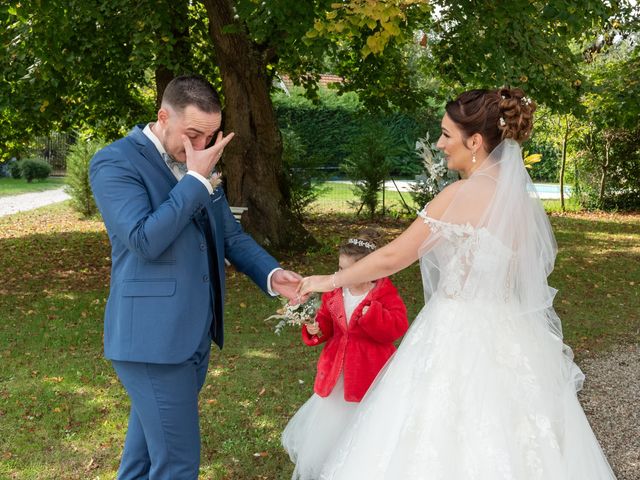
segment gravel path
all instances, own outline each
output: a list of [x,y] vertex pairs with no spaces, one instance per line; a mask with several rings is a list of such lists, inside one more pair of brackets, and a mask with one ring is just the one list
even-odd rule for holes
[[580,400],[595,433],[616,475],[618,480],[640,480],[640,345],[618,346],[615,351],[577,362],[587,377],[584,386],[579,395]]
[[54,203],[62,202],[70,198],[68,194],[65,193],[63,188],[60,188],[41,192],[29,193],[12,196],[0,197],[0,217],[23,211],[30,210]]

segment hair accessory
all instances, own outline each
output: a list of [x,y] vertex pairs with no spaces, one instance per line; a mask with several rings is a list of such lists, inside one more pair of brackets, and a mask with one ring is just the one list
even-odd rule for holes
[[530,105],[532,101],[531,100],[529,97],[525,96],[521,98],[521,104],[526,106]]
[[506,96],[505,95],[501,95],[502,100],[503,99],[506,99]]
[[353,244],[355,245],[364,247],[371,250],[375,250],[376,249],[376,245],[372,243],[359,239],[355,238],[350,238],[348,241],[349,244]]
[[506,123],[503,117],[500,117],[499,120],[499,124],[501,127],[505,127],[506,125]]

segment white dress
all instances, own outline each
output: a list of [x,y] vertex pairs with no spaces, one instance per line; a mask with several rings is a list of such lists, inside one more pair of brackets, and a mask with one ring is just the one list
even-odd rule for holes
[[[344,383],[343,376],[341,372],[338,381],[328,397],[322,397],[314,393],[296,413],[289,422],[282,434],[282,445],[288,453],[292,462],[296,464],[293,474],[292,479],[297,480],[317,480],[323,465],[355,411],[358,404],[357,402],[349,402],[344,399]],[[348,324],[355,309],[364,299],[369,291],[359,295],[353,295],[347,288],[343,288],[343,295],[346,319]]]
[[[510,261],[510,252],[484,228],[438,221],[420,212],[426,224],[447,241],[449,260],[441,269],[437,289],[415,320],[395,355],[379,375],[360,404],[356,413],[324,467],[320,476],[324,480],[598,480],[615,478],[575,395],[582,373],[566,354],[562,339],[550,332],[544,319],[537,318],[544,310],[523,316],[517,301],[509,296],[509,289],[483,288],[483,279],[495,278]],[[466,267],[473,258],[473,273]],[[465,291],[474,291],[472,296],[466,296]],[[421,262],[423,275],[427,267]]]

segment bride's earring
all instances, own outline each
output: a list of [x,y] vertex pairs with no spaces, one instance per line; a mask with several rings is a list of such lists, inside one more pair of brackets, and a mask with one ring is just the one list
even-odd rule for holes
[[477,152],[473,151],[472,156],[472,163],[476,163],[476,153]]

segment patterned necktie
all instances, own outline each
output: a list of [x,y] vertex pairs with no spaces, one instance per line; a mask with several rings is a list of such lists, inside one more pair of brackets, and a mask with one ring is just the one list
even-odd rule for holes
[[172,172],[177,179],[178,180],[182,179],[182,177],[186,174],[188,170],[186,164],[186,163],[179,162],[172,158],[169,154],[165,152],[166,153],[162,153],[162,157],[166,164]]

